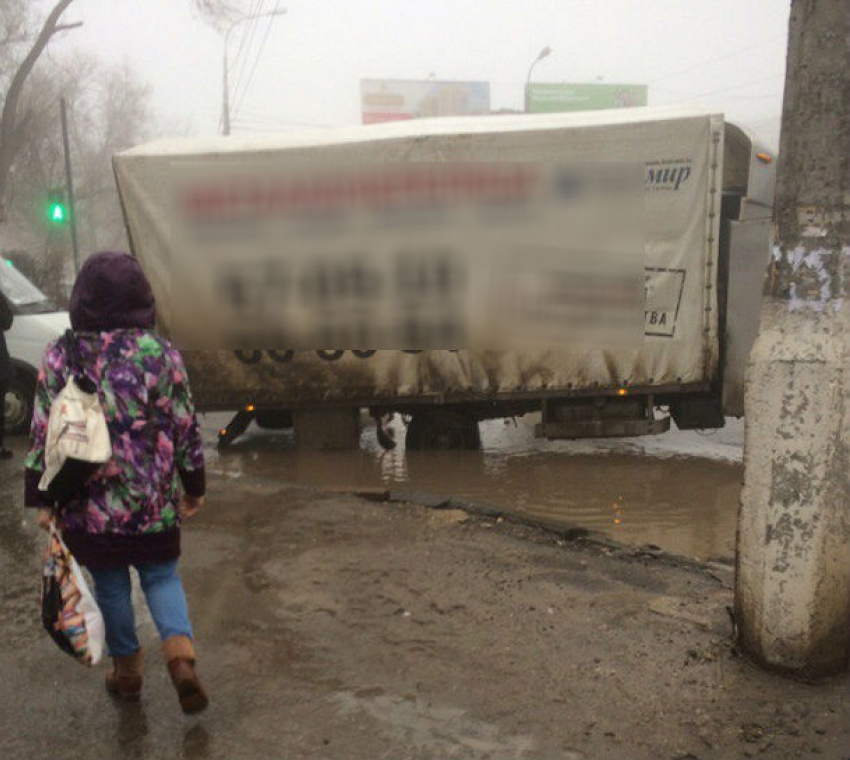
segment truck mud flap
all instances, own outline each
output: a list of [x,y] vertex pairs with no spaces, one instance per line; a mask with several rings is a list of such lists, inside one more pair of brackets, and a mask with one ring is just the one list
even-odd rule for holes
[[255,416],[253,409],[245,409],[237,412],[228,424],[223,428],[219,430],[217,445],[218,450],[226,448],[238,438],[248,427]]
[[706,398],[686,398],[670,403],[670,412],[678,428],[682,430],[707,429],[721,428],[725,426],[725,418],[723,412],[721,399],[714,397]]

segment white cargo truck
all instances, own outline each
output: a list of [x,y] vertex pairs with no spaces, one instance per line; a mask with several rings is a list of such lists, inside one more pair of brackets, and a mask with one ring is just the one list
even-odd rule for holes
[[[237,412],[219,439],[227,444],[253,420],[263,427],[293,426],[305,446],[334,447],[356,445],[360,410],[367,409],[378,419],[393,412],[409,416],[407,446],[461,448],[478,446],[478,421],[542,411],[537,435],[552,438],[640,435],[668,430],[671,418],[683,429],[722,427],[725,417],[742,415],[743,366],[757,330],[759,300],[768,259],[775,159],[721,115],[683,108],[636,108],[583,113],[436,119],[281,135],[159,141],[116,155],[114,168],[133,250],[151,280],[157,300],[159,329],[174,336],[180,319],[215,338],[184,353],[199,409]],[[550,182],[558,195],[565,187],[563,167],[636,167],[641,243],[618,265],[624,282],[636,272],[641,300],[628,306],[636,339],[596,343],[557,329],[576,317],[577,294],[570,266],[531,282],[520,264],[535,257],[498,232],[505,216],[517,220],[511,229],[566,260],[576,247],[556,245],[562,206],[545,201],[529,216],[527,206],[513,205],[518,187]],[[454,263],[488,274],[496,300],[482,300],[473,286],[455,305],[484,336],[530,310],[511,312],[517,291],[558,303],[546,316],[558,339],[494,348],[451,341],[457,336],[434,307],[406,333],[404,317],[429,288],[451,290]],[[249,301],[255,315],[275,314],[283,325],[305,326],[318,308],[344,303],[353,291],[374,299],[385,321],[357,323],[366,306],[343,309],[323,345],[386,345],[390,348],[317,349],[294,328],[264,339],[236,330],[219,346],[222,329],[245,326],[215,298],[217,293]],[[450,251],[449,261],[398,268],[411,238],[395,229],[413,213],[397,199],[445,192],[436,223],[426,235],[428,251]],[[336,234],[338,204],[347,204],[355,220],[369,219],[369,234]],[[488,216],[470,212],[469,197],[498,185],[501,205],[487,207]],[[630,207],[614,202],[595,208],[613,229]],[[464,244],[443,234],[448,219],[465,230]],[[354,268],[340,239],[368,263]],[[215,278],[227,254],[230,268],[224,282]],[[322,166],[321,180],[304,178]],[[328,165],[336,167],[335,182],[328,181]],[[501,302],[511,317],[499,322]],[[441,350],[435,345],[471,346]],[[376,324],[388,331],[368,332]]]

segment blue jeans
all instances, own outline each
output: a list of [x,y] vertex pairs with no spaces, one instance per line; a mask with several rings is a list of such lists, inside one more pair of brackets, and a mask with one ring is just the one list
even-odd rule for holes
[[[95,583],[95,596],[105,622],[107,646],[112,657],[132,656],[140,647],[136,633],[131,594],[131,583],[129,567],[122,568],[90,570]],[[192,629],[189,619],[185,593],[177,571],[177,560],[159,564],[141,564],[136,567],[149,609],[161,638],[165,639],[172,636],[186,636],[192,639]]]

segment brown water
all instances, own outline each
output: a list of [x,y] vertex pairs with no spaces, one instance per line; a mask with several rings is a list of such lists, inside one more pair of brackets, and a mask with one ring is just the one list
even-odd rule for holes
[[[603,531],[630,545],[654,544],[669,551],[702,559],[733,557],[736,516],[742,474],[738,427],[711,438],[678,432],[642,439],[568,442],[548,442],[533,439],[531,419],[517,424],[493,420],[482,425],[483,450],[471,452],[404,452],[403,447],[387,453],[376,444],[373,430],[365,431],[360,451],[316,453],[296,451],[292,434],[251,430],[222,454],[210,450],[210,469],[231,473],[275,478],[288,483],[350,489],[379,487],[418,490],[499,506],[507,511]],[[204,427],[211,438],[221,419],[209,417]],[[396,424],[398,440],[404,440],[401,422]]]

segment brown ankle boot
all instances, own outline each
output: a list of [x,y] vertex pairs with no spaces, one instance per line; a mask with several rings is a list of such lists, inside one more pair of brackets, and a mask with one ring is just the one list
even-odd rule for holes
[[208,698],[202,687],[195,671],[195,653],[191,639],[184,636],[173,636],[163,640],[163,650],[172,682],[177,692],[181,707],[184,713],[191,714],[203,711],[208,706]]
[[143,657],[143,652],[140,648],[136,653],[126,656],[113,658],[113,669],[106,674],[106,688],[109,693],[121,699],[128,701],[139,701],[142,687]]

